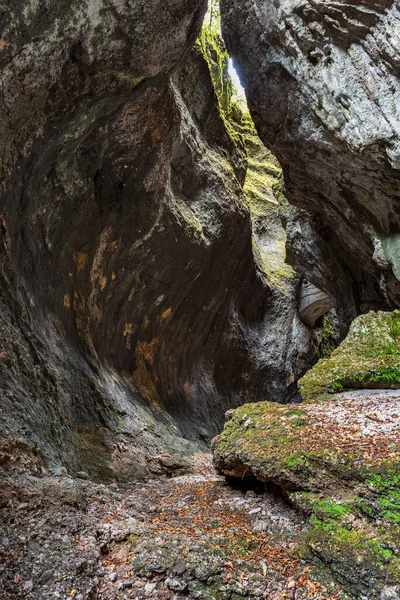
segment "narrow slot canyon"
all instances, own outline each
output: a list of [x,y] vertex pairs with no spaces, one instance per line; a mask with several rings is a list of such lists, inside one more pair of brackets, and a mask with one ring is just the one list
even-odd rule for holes
[[0,600],[127,600],[195,598],[205,600],[400,600],[400,583],[400,11],[396,2],[309,0],[147,0],[12,0],[0,4],[0,490]]

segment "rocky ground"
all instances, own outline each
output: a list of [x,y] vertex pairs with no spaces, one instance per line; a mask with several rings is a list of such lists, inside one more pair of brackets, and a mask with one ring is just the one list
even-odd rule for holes
[[214,459],[219,472],[234,478],[253,478],[276,485],[300,514],[308,517],[309,528],[302,537],[310,559],[318,558],[352,598],[388,598],[398,600],[400,589],[400,471],[399,467],[400,445],[400,390],[359,390],[337,394],[333,399],[295,405],[278,406],[268,402],[245,405],[235,411],[230,411],[224,431],[213,442]]
[[341,597],[339,586],[324,587],[310,571],[310,567],[298,554],[298,542],[306,527],[305,521],[284,501],[265,489],[249,490],[231,488],[211,467],[209,455],[199,455],[194,474],[123,487],[99,485],[83,479],[75,480],[66,475],[36,477],[13,473],[13,484],[2,483],[0,546],[0,597],[5,600],[48,600],[52,599],[105,600],[154,598],[161,599],[195,598],[212,599],[266,598],[277,600],[288,598],[332,599]]

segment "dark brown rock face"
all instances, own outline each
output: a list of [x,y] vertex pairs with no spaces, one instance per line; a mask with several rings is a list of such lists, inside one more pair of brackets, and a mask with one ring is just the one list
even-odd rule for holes
[[223,34],[230,52],[236,61],[246,90],[251,112],[261,138],[277,157],[283,168],[286,194],[290,202],[297,206],[288,222],[288,258],[312,282],[335,298],[338,311],[347,322],[358,312],[375,306],[394,307],[400,304],[399,268],[400,190],[400,83],[399,79],[400,15],[397,2],[387,1],[378,3],[373,0],[354,2],[285,1],[275,3],[262,0],[221,0]]
[[[48,6],[31,2],[9,3],[1,9],[0,74],[2,119],[0,127],[1,217],[1,341],[0,362],[1,400],[1,432],[5,437],[37,442],[52,460],[62,461],[69,469],[87,468],[95,477],[112,478],[111,462],[122,477],[159,469],[163,452],[172,449],[188,453],[188,447],[176,437],[177,427],[167,411],[171,404],[178,410],[180,403],[165,392],[163,399],[156,388],[156,364],[163,365],[165,373],[173,369],[174,355],[165,353],[178,305],[170,304],[165,290],[182,289],[182,300],[190,303],[190,287],[199,275],[202,252],[201,226],[179,189],[179,164],[186,159],[192,179],[204,177],[204,163],[198,159],[206,144],[199,132],[191,137],[193,148],[184,138],[195,126],[178,89],[168,77],[198,35],[205,8],[203,0],[177,3],[168,12],[158,0],[144,3],[58,2]],[[204,101],[213,103],[210,83]],[[152,406],[160,417],[156,422],[148,407]],[[226,207],[227,191],[221,202],[221,213]],[[182,241],[179,262],[173,262]],[[212,185],[223,187],[217,175]],[[143,312],[143,296],[149,298]],[[180,335],[190,335],[183,326]]]
[[294,277],[289,296],[274,292],[257,270],[253,254],[251,219],[242,189],[245,173],[244,148],[231,138],[221,117],[206,60],[194,45],[205,9],[204,1],[175,2],[173,7],[154,0],[147,2],[58,2],[49,7],[31,2],[15,2],[1,9],[3,28],[0,43],[1,125],[0,268],[0,375],[2,408],[0,422],[5,458],[16,437],[29,456],[28,443],[42,449],[52,462],[60,462],[73,472],[83,470],[100,479],[123,478],[185,466],[177,455],[189,454],[194,448],[180,436],[205,439],[220,427],[225,410],[247,398],[284,400],[295,394],[295,380],[313,359],[310,331],[300,323],[295,302],[299,280]]

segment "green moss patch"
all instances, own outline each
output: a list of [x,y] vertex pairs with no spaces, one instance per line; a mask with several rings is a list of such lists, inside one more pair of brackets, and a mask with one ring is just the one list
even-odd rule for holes
[[392,312],[373,312],[360,316],[352,323],[349,333],[344,341],[331,355],[328,359],[320,360],[299,382],[299,389],[302,396],[305,400],[310,400],[322,394],[340,392],[346,389],[373,388],[400,388],[400,310]]
[[251,477],[280,486],[289,501],[309,519],[309,527],[299,546],[299,553],[310,560],[320,561],[331,571],[347,593],[355,597],[377,598],[385,585],[400,585],[400,457],[399,394],[389,392],[369,393],[355,392],[335,401],[283,406],[268,402],[245,405],[231,413],[222,433],[213,442],[214,461],[218,471],[228,476],[244,479]]

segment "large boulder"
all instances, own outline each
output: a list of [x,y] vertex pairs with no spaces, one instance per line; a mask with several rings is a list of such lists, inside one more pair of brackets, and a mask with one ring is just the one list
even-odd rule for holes
[[298,550],[303,557],[311,560],[320,572],[327,568],[351,598],[384,598],[385,589],[391,589],[395,599],[400,592],[400,561],[399,557],[400,523],[400,391],[364,391],[340,393],[333,401],[281,406],[268,402],[246,404],[235,411],[230,411],[223,432],[213,440],[214,463],[219,473],[243,482],[256,479],[274,485],[298,510],[309,518],[309,527]]
[[[303,540],[307,555],[323,562],[332,572],[352,598],[381,598],[386,585],[394,587],[394,594],[400,593],[400,374],[399,367],[400,345],[400,311],[370,313],[355,320],[347,337],[328,359],[320,360],[300,381],[300,391],[306,402],[281,406],[268,402],[246,404],[235,411],[228,411],[224,430],[212,442],[214,463],[218,472],[228,477],[244,481],[256,480],[273,485],[301,512],[309,516],[309,529]],[[341,391],[345,388],[381,388]]]
[[345,388],[353,389],[362,388],[400,388],[400,310],[390,312],[370,312],[357,318],[352,324],[347,336],[337,349],[333,351],[330,357],[319,361],[299,382],[300,393],[304,399],[308,400],[326,393],[333,393],[341,391]]

